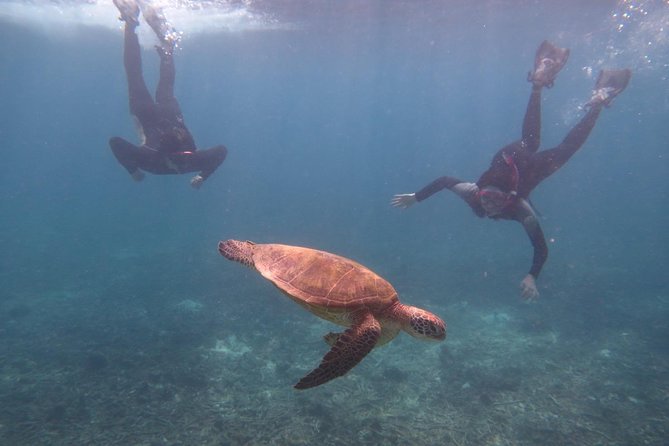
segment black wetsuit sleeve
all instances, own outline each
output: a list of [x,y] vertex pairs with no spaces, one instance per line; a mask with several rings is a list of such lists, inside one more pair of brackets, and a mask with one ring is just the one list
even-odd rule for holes
[[223,162],[227,155],[227,147],[220,145],[204,150],[194,152],[193,155],[197,160],[198,168],[201,169],[199,174],[205,181]]
[[518,205],[518,210],[515,219],[522,224],[530,240],[533,247],[533,260],[529,273],[536,279],[539,275],[544,264],[548,256],[548,249],[543,231],[540,225],[536,215],[530,206],[526,201],[521,199]]
[[423,188],[415,194],[416,200],[419,202],[424,200],[428,198],[434,194],[446,188],[450,189],[457,184],[463,182],[460,180],[452,177],[444,176],[435,180]]

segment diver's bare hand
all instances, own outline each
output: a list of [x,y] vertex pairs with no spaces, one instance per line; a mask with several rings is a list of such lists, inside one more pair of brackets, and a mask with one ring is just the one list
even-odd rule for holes
[[396,194],[391,200],[391,206],[406,209],[417,202],[414,192],[410,194]]
[[131,174],[132,179],[137,182],[142,182],[145,176],[143,172],[141,170],[137,169],[132,173]]
[[535,278],[529,273],[520,283],[521,293],[522,298],[528,301],[536,300],[539,296],[539,293],[536,284]]

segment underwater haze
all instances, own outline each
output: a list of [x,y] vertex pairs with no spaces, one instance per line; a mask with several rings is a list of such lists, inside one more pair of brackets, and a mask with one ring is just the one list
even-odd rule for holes
[[[113,135],[139,143],[129,108],[123,60],[123,28],[112,0],[60,1],[0,1],[0,138],[3,156],[0,176],[0,445],[665,445],[669,436],[669,192],[669,2],[665,0],[527,1],[522,0],[156,1],[182,38],[175,52],[176,92],[186,122],[200,149],[224,143],[229,157],[198,191],[189,186],[190,175],[148,176],[139,184],[118,164],[107,143]],[[393,284],[403,302],[436,313],[449,325],[445,342],[423,343],[404,334],[370,354],[343,377],[301,392],[292,386],[317,365],[329,348],[321,336],[339,328],[302,309],[254,271],[220,256],[216,243],[224,238],[307,246],[346,256],[370,268]],[[518,286],[532,260],[532,248],[519,223],[477,218],[461,200],[447,190],[404,211],[389,205],[394,194],[414,192],[444,174],[475,182],[498,149],[520,137],[536,49],[545,38],[572,51],[554,86],[542,93],[542,149],[556,146],[581,117],[601,68],[632,68],[628,88],[603,111],[588,140],[564,167],[541,184],[531,196],[551,251],[537,283],[541,296],[536,302],[523,302]],[[140,16],[139,33],[146,81],[153,92],[158,76],[157,40]]]

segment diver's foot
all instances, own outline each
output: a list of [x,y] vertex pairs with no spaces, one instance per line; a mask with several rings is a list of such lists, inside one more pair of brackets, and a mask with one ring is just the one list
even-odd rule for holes
[[592,96],[585,107],[589,107],[597,105],[609,106],[614,98],[622,92],[627,86],[631,77],[632,73],[630,69],[624,69],[620,70],[604,70],[600,71]]
[[121,14],[119,20],[126,22],[128,24],[136,26],[140,24],[138,20],[140,10],[138,5],[135,0],[113,0],[114,5],[115,5]]
[[528,74],[528,81],[532,82],[534,86],[551,88],[556,77],[559,72],[565,64],[569,55],[569,49],[565,48],[560,48],[545,40],[537,50],[535,57],[534,71]]
[[142,182],[145,176],[143,172],[141,170],[137,169],[132,173],[131,174],[132,179],[137,182]]
[[168,23],[163,13],[162,8],[153,6],[150,2],[143,0],[139,2],[145,20],[153,30],[160,41],[162,46],[167,53],[171,54],[175,46],[178,42],[180,38],[180,34],[172,27]]
[[204,179],[200,174],[196,175],[191,179],[190,183],[193,188],[198,189],[201,187],[204,181]]

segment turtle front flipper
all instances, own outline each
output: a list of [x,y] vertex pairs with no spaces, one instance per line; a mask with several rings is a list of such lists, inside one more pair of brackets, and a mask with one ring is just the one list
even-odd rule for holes
[[371,313],[365,313],[348,329],[340,334],[331,333],[326,336],[326,342],[337,337],[331,349],[324,357],[319,366],[304,377],[293,387],[297,389],[306,389],[320,385],[345,374],[361,361],[375,346],[381,334],[381,325]]

